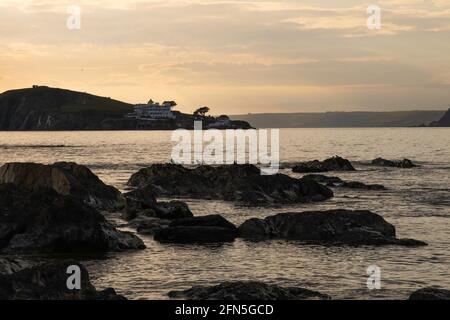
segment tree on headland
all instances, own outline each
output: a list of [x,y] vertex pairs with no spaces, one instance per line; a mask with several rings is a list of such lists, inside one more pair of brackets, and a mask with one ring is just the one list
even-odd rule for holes
[[194,111],[193,116],[200,116],[205,117],[206,115],[210,110],[210,108],[205,106],[206,107],[201,107]]

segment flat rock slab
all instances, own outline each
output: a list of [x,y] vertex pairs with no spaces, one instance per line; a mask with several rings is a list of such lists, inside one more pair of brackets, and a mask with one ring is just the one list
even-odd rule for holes
[[219,215],[210,215],[208,216],[204,216],[189,218],[175,220],[171,222],[167,228],[163,228],[155,233],[154,239],[159,242],[182,243],[211,243],[230,242],[234,241],[237,236],[237,228],[230,222],[221,216]]

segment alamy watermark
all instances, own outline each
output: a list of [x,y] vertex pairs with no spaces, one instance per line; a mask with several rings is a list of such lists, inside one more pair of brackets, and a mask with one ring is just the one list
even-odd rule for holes
[[81,288],[81,270],[79,266],[77,265],[71,265],[67,267],[66,273],[71,275],[67,278],[66,285],[69,290],[80,290]]
[[370,15],[367,20],[367,28],[370,30],[380,30],[382,26],[381,17],[381,10],[380,6],[376,5],[371,5],[367,8],[366,13]]
[[380,290],[381,288],[381,268],[376,265],[372,265],[367,268],[367,275],[369,275],[366,282],[368,290]]
[[66,21],[66,25],[68,30],[80,30],[81,28],[81,7],[76,5],[71,5],[67,7],[67,14],[69,14],[69,16]]
[[279,129],[220,130],[216,129],[202,130],[202,121],[194,121],[194,131],[190,131],[185,129],[177,129],[172,134],[171,140],[178,143],[173,147],[171,156],[172,162],[179,164],[192,165],[205,164],[210,165],[233,164],[249,164],[260,165],[261,170],[261,174],[266,175],[276,174],[279,169]]

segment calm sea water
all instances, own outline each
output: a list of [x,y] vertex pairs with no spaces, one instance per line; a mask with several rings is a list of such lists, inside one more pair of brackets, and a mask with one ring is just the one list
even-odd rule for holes
[[[144,251],[115,254],[84,261],[97,288],[114,287],[122,294],[134,299],[166,299],[167,291],[187,288],[196,285],[215,284],[225,280],[258,280],[288,286],[301,286],[327,293],[336,299],[404,299],[414,290],[426,286],[435,285],[450,288],[450,129],[442,128],[373,128],[367,129],[281,129],[280,134],[280,155],[283,163],[326,158],[337,154],[352,160],[359,171],[349,173],[330,173],[342,178],[386,185],[388,191],[362,191],[336,189],[334,198],[326,202],[274,208],[248,208],[217,201],[187,201],[194,215],[219,213],[238,225],[250,217],[263,217],[285,211],[320,210],[334,208],[369,209],[379,214],[397,227],[398,236],[420,239],[429,243],[428,247],[410,248],[390,246],[384,247],[369,247],[299,245],[294,242],[276,240],[256,243],[238,240],[231,244],[217,245],[164,245],[153,241],[151,237],[142,236],[148,248]],[[140,168],[152,163],[169,161],[171,152],[170,132],[143,131],[122,132],[0,132],[0,163],[15,161],[29,161],[47,163],[58,161],[74,161],[88,166],[106,182],[122,189],[130,175]],[[422,166],[412,169],[377,168],[365,165],[369,160],[379,156],[390,159],[410,158]],[[368,291],[366,284],[367,277],[366,270],[370,265],[380,266],[382,273],[382,290]],[[291,174],[288,169],[282,171]]]

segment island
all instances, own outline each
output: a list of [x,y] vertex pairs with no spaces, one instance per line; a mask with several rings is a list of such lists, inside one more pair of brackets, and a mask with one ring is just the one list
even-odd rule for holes
[[151,100],[147,103],[135,105],[110,98],[98,96],[87,93],[52,87],[35,85],[29,88],[10,90],[0,94],[0,131],[52,131],[75,130],[172,130],[180,128],[193,130],[195,121],[202,121],[203,129],[252,129],[251,125],[247,121],[231,120],[226,114],[216,117],[208,115],[209,107],[200,107],[192,114],[186,114],[172,109],[177,105],[175,101],[165,101],[160,104]]

